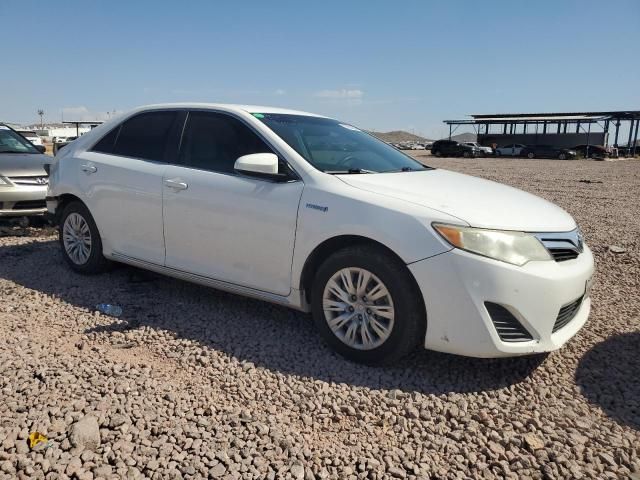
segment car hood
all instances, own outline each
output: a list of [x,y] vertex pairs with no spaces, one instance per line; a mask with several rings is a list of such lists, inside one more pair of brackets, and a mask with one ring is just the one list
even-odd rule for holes
[[474,227],[535,232],[560,232],[573,230],[576,226],[575,221],[567,212],[550,202],[531,194],[499,183],[440,169],[435,169],[422,172],[406,172],[374,174],[341,175],[340,179],[353,187],[417,204],[457,217]]
[[16,176],[45,176],[47,175],[43,165],[47,163],[52,163],[53,157],[42,154],[14,154],[0,153],[0,175],[8,177]]

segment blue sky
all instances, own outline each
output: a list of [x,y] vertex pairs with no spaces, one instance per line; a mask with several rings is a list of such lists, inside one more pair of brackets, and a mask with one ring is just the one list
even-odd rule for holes
[[436,138],[445,134],[442,120],[472,113],[614,109],[640,109],[640,0],[588,1],[344,1],[151,1],[99,0],[63,1],[1,0],[0,5],[0,42],[4,55],[0,68],[0,121],[35,122],[37,108],[44,108],[46,121],[105,118],[107,111],[122,111],[141,104],[177,101],[207,101],[275,105],[307,110],[339,118],[365,128],[379,130],[406,129]]

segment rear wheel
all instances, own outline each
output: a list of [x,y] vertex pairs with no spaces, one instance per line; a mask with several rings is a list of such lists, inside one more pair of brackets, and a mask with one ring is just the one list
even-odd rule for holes
[[436,157],[440,157],[441,156],[441,152],[438,150],[434,151],[436,152],[432,152]]
[[531,159],[535,158],[535,154],[532,152],[528,152],[527,154],[527,158]]
[[80,202],[75,201],[68,204],[64,209],[60,220],[59,233],[59,239],[63,255],[65,259],[72,269],[80,273],[88,274],[99,273],[107,270],[111,264],[103,255],[101,239],[95,222],[86,206]]
[[319,268],[312,287],[312,311],[315,324],[325,341],[335,350],[349,360],[369,364],[390,363],[404,356],[424,341],[426,322],[420,293],[405,265],[382,249],[370,246],[347,247],[333,254]]
[[466,158],[470,158],[471,156],[470,152],[466,151],[464,152],[463,153],[463,157]]

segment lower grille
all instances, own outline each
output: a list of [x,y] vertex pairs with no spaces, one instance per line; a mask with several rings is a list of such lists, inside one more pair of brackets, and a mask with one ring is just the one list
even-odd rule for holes
[[507,342],[523,342],[533,340],[532,336],[508,310],[500,304],[489,302],[485,302],[485,306],[489,314],[499,336],[502,341]]
[[584,295],[573,302],[569,304],[562,307],[559,312],[554,325],[552,332],[554,333],[556,332],[565,326],[574,318],[578,311],[581,305]]
[[578,254],[577,250],[572,249],[554,248],[549,248],[548,251],[557,262],[560,262],[577,258]]
[[31,201],[20,201],[15,203],[12,210],[23,210],[42,209],[46,208],[46,200],[35,200]]

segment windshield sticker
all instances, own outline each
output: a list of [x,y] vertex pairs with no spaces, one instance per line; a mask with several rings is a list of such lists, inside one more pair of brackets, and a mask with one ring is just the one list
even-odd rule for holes
[[261,113],[253,113],[252,115],[255,117],[261,119],[259,118],[264,118],[264,115]]
[[339,124],[340,126],[349,130],[356,131],[360,131],[359,129],[353,126],[346,124]]

